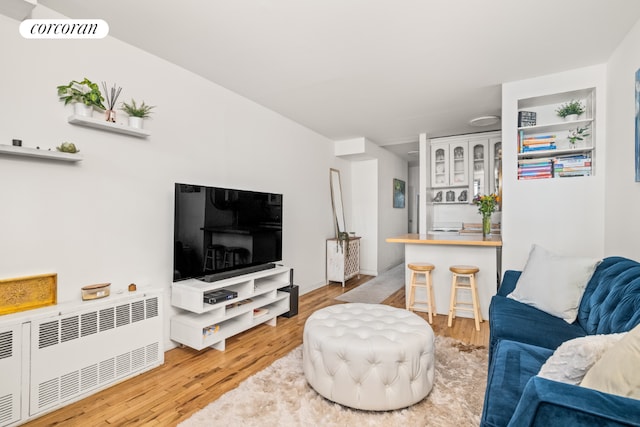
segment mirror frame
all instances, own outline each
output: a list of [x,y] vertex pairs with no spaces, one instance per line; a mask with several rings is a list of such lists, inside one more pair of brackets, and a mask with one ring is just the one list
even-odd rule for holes
[[334,224],[337,239],[341,232],[346,232],[346,226],[344,212],[342,192],[340,176],[340,171],[336,169],[330,168],[330,185],[332,206],[334,215]]

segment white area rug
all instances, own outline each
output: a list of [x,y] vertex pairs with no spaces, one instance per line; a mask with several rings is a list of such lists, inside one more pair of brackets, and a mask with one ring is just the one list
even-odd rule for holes
[[370,303],[375,304],[380,303],[399,289],[405,286],[405,268],[404,264],[400,264],[390,269],[358,287],[335,298],[337,300],[354,303]]
[[486,383],[487,365],[487,350],[483,347],[468,346],[450,338],[436,336],[436,367],[434,388],[424,400],[408,408],[384,412],[363,411],[347,408],[321,397],[309,386],[304,376],[302,364],[302,345],[265,369],[243,381],[237,388],[227,393],[182,423],[181,427],[225,426],[260,427],[316,426],[331,427],[346,426],[436,426],[441,427],[454,426],[459,427],[479,425]]

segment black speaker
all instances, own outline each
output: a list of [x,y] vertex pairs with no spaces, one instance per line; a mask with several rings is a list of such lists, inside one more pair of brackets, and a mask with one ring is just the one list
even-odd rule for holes
[[288,286],[278,289],[281,291],[286,292],[290,294],[290,310],[280,316],[289,318],[294,316],[298,314],[299,287],[293,284],[293,268],[290,271],[290,282]]

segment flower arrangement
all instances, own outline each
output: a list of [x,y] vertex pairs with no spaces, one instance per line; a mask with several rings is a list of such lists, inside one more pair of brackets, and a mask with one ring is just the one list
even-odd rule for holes
[[562,118],[564,118],[570,115],[580,115],[585,112],[585,108],[583,104],[579,101],[572,100],[572,101],[562,104],[556,111],[557,115]]
[[498,196],[493,193],[487,195],[477,196],[473,199],[473,203],[478,206],[478,212],[484,217],[490,217],[492,213],[496,210],[498,203]]
[[569,141],[572,145],[576,143],[578,141],[582,141],[586,137],[590,135],[589,133],[585,133],[588,131],[589,127],[588,124],[585,128],[580,127],[576,128],[569,131],[568,136]]
[[102,102],[104,99],[97,84],[92,82],[85,77],[84,80],[80,82],[73,80],[67,85],[61,85],[57,87],[58,95],[62,101],[63,99],[66,105],[71,102],[78,102],[83,103],[88,106],[94,106],[104,110],[105,108]]

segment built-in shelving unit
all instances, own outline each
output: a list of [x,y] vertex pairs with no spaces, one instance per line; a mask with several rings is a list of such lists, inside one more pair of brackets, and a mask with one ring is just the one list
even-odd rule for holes
[[[595,133],[595,87],[579,90],[552,94],[518,100],[518,113],[535,117],[533,125],[526,126],[522,123],[518,123],[518,147],[517,151],[519,180],[567,177],[581,177],[594,175]],[[585,112],[575,120],[564,120],[557,115],[556,111],[560,106],[571,101],[578,101],[585,107]],[[580,128],[587,129],[587,136],[573,144],[569,140],[570,133]]]
[[68,122],[72,124],[77,125],[94,128],[107,131],[143,138],[150,136],[151,132],[147,130],[128,126],[122,124],[109,122],[99,119],[77,115],[72,115],[68,117]]
[[0,145],[0,154],[6,155],[30,157],[47,159],[68,162],[77,162],[82,160],[82,155],[75,153],[68,153],[50,150],[36,149],[27,147],[4,145]]
[[[291,280],[291,269],[277,265],[275,268],[212,282],[190,279],[172,284],[172,305],[186,311],[172,317],[170,335],[173,340],[197,350],[211,347],[221,351],[225,350],[225,340],[230,337],[263,323],[275,326],[277,316],[287,313],[290,308],[290,294],[279,290],[289,285]],[[236,292],[238,297],[213,304],[204,303],[204,293],[221,289]]]

